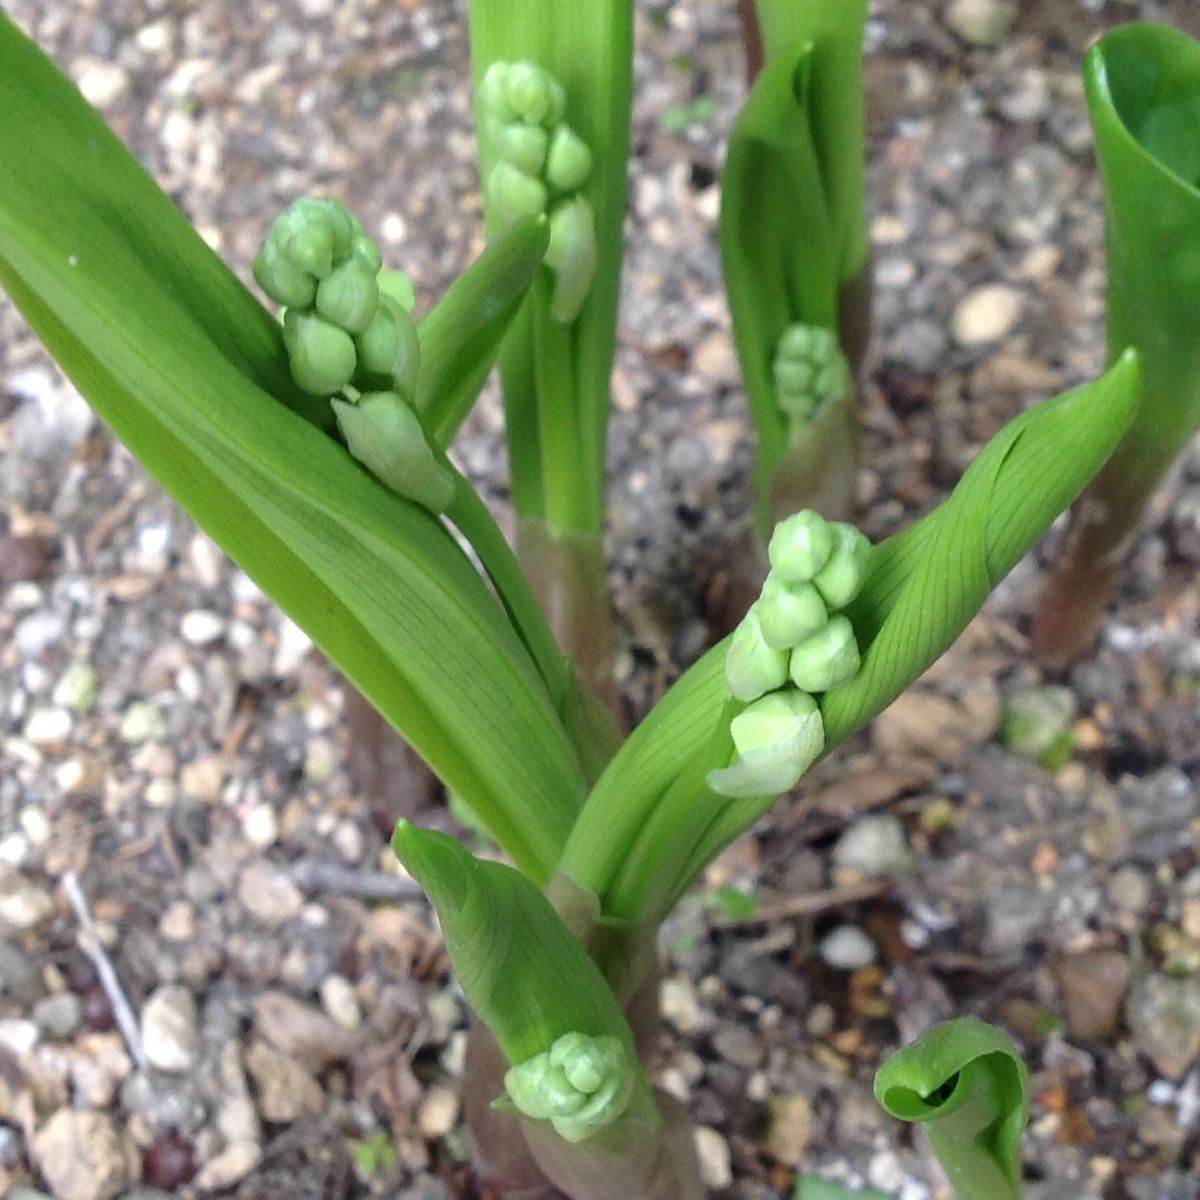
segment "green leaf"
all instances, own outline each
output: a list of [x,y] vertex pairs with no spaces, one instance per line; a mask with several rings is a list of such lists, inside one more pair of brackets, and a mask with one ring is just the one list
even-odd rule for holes
[[627,739],[598,780],[578,816],[563,853],[560,869],[584,888],[604,897],[627,859],[641,828],[673,781],[703,758],[717,732],[717,725],[728,700],[724,672],[724,651],[727,641],[707,653],[677,681]]
[[793,1193],[793,1200],[895,1200],[890,1195],[872,1188],[853,1188],[834,1181],[811,1175],[801,1175],[796,1178]]
[[1084,73],[1089,111],[1094,129],[1106,203],[1109,262],[1109,351],[1113,360],[1132,345],[1140,354],[1145,381],[1141,407],[1104,481],[1114,510],[1108,516],[1114,548],[1138,522],[1145,502],[1200,421],[1200,42],[1165,26],[1143,23],[1116,28],[1100,39],[1087,56]]
[[787,447],[787,429],[777,401],[772,368],[776,347],[785,329],[797,322],[832,329],[837,328],[837,278],[832,218],[809,122],[808,103],[814,45],[797,46],[762,70],[734,126],[723,175],[720,238],[725,278],[739,358],[759,442],[760,491]]
[[512,1065],[522,1063],[548,1049],[559,1038],[568,1033],[617,1037],[633,1061],[637,1058],[631,1030],[612,991],[582,945],[566,926],[541,891],[525,876],[502,864],[478,860],[452,838],[400,821],[392,841],[397,856],[425,890],[437,912],[455,974],[475,1012],[489,1028]]
[[436,445],[447,447],[476,400],[497,357],[502,342],[523,301],[543,257],[548,239],[547,224],[525,219],[489,244],[477,260],[453,283],[439,302],[420,322],[421,366],[415,402]]
[[865,128],[863,65],[863,41],[868,9],[867,0],[755,0],[767,64],[792,55],[803,42],[813,44],[808,87],[808,123],[832,217],[838,279],[842,284],[860,274],[868,255]]
[[922,1124],[933,1149],[962,1200],[1019,1200],[1022,1189],[1020,1138],[1028,1118],[1029,1095],[1027,1071],[1011,1040],[1001,1030],[969,1018],[939,1024],[887,1060],[877,1074],[874,1087],[876,1099],[894,1118]]
[[0,18],[0,245],[0,282],[96,410],[201,524],[314,639],[429,761],[447,785],[467,798],[515,860],[537,878],[547,878],[570,826],[583,788],[579,767],[542,679],[505,615],[446,529],[423,509],[390,493],[308,419],[316,416],[288,391],[280,328],[230,273],[55,67],[7,19]]
[[869,577],[859,597],[846,609],[862,650],[862,669],[855,679],[823,697],[827,752],[880,712],[947,649],[980,609],[991,590],[1033,546],[1117,447],[1135,411],[1140,385],[1137,357],[1129,352],[1098,381],[1036,406],[1006,424],[981,451],[948,499],[925,518],[875,548]]

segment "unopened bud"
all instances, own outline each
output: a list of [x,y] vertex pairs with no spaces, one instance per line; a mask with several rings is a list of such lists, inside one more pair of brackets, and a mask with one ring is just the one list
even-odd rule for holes
[[507,230],[522,218],[539,217],[545,213],[548,202],[548,190],[540,180],[523,172],[509,162],[501,160],[494,165],[489,173],[485,189],[489,213],[501,230]]
[[843,615],[839,614],[832,617],[823,629],[793,649],[789,661],[789,674],[796,686],[809,693],[823,693],[852,679],[859,671],[861,663],[857,642],[850,621]]
[[736,761],[728,767],[710,772],[707,782],[714,792],[734,798],[767,797],[780,795],[792,788],[820,756],[824,748],[823,722],[817,705],[811,696],[802,691],[789,689],[772,693],[756,701],[731,721],[730,731],[737,753]]
[[374,272],[355,254],[338,266],[320,282],[316,295],[316,309],[325,319],[353,334],[364,333],[372,322],[378,306],[379,294]]
[[777,523],[770,540],[768,554],[772,569],[783,582],[797,584],[811,581],[825,566],[833,550],[834,539],[830,524],[823,516],[812,510],[803,510]]
[[856,527],[848,523],[836,523],[833,527],[835,541],[831,557],[813,582],[832,610],[843,608],[857,596],[866,580],[872,547],[868,538]]
[[773,649],[765,641],[757,612],[752,607],[732,634],[725,660],[725,676],[731,695],[739,701],[752,701],[784,685],[787,680],[788,656],[786,651]]
[[550,1120],[556,1132],[566,1140],[576,1144],[618,1118],[626,1111],[636,1085],[637,1071],[617,1037],[569,1033],[557,1039],[549,1050],[509,1069],[505,1076],[505,1089],[512,1104],[520,1114],[533,1119]]
[[551,304],[551,315],[556,321],[566,324],[574,321],[585,303],[597,267],[597,249],[593,209],[588,201],[580,196],[560,203],[550,216],[550,234],[544,261],[555,274],[555,286]]
[[291,374],[300,388],[314,395],[330,396],[342,389],[352,379],[356,365],[356,350],[351,336],[342,329],[319,316],[296,309],[287,309],[284,318],[283,338],[288,352]]
[[391,297],[405,313],[410,313],[414,310],[416,301],[414,286],[410,277],[401,270],[385,270],[378,274],[376,282],[381,294]]
[[278,303],[285,306],[306,307],[312,303],[316,295],[317,281],[313,276],[288,260],[273,237],[268,237],[253,265],[253,275],[264,292]]
[[540,176],[546,166],[550,139],[546,130],[537,125],[513,124],[498,128],[493,136],[497,154],[526,174],[532,176]]
[[454,497],[454,480],[436,460],[417,417],[407,402],[396,392],[365,393],[356,403],[336,399],[332,401],[339,427],[352,455],[390,489],[436,513],[444,511]]
[[586,143],[567,125],[559,124],[552,136],[546,161],[546,179],[553,188],[565,192],[574,191],[586,181],[592,170],[592,154]]
[[828,612],[822,596],[812,584],[787,584],[772,572],[765,582],[759,599],[753,606],[758,615],[764,641],[774,650],[789,650],[822,628],[828,620]]

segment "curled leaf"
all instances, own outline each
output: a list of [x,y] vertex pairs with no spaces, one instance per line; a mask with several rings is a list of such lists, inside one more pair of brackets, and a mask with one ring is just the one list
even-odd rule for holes
[[1021,1193],[1020,1138],[1028,1118],[1029,1096],[1027,1070],[1011,1040],[1001,1030],[972,1019],[958,1019],[937,1026],[887,1060],[877,1074],[874,1087],[876,1099],[894,1118],[922,1124],[934,1151],[962,1200],[1019,1200]]

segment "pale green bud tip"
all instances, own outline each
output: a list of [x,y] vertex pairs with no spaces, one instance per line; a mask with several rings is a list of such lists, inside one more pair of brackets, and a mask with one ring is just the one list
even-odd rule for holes
[[754,606],[758,616],[764,640],[773,650],[786,650],[798,644],[822,628],[828,620],[828,612],[822,596],[812,584],[788,584],[771,572],[764,585],[760,597]]
[[285,313],[283,335],[292,375],[299,388],[314,395],[327,396],[334,394],[350,382],[356,368],[356,351],[351,337],[344,330],[316,315],[289,308]]
[[338,266],[320,282],[316,295],[316,309],[320,315],[352,334],[363,333],[370,325],[378,308],[379,290],[375,280],[375,273],[364,260],[355,255]]
[[286,306],[305,307],[312,304],[317,291],[317,279],[292,263],[282,253],[276,241],[268,237],[253,265],[254,278],[265,293],[278,303]]
[[872,547],[868,538],[856,527],[847,523],[838,523],[833,526],[834,534],[834,548],[830,559],[813,581],[831,609],[844,608],[859,594],[867,578]]
[[708,783],[714,792],[733,798],[767,797],[780,795],[792,788],[820,756],[824,748],[823,720],[813,698],[802,691],[788,689],[770,694],[758,700],[731,721],[730,730],[737,753],[734,764],[709,773]]
[[800,644],[790,654],[789,671],[792,681],[805,692],[823,693],[848,681],[858,673],[861,665],[859,651],[852,626],[845,616],[839,614],[831,618],[825,628]]
[[409,276],[401,270],[386,270],[380,272],[376,281],[381,294],[388,296],[395,301],[405,313],[410,313],[414,310],[416,302],[415,288]]
[[540,176],[546,164],[550,141],[549,133],[539,125],[515,124],[497,127],[494,136],[496,150],[500,157],[528,175]]
[[507,230],[522,218],[537,217],[545,213],[549,198],[548,190],[540,180],[522,171],[511,163],[502,160],[496,163],[489,174],[485,188],[488,207],[493,219],[502,230]]
[[505,1076],[505,1089],[513,1105],[524,1116],[540,1120],[550,1120],[558,1134],[570,1142],[578,1142],[620,1117],[626,1111],[636,1085],[637,1072],[618,1039],[610,1036],[594,1037],[579,1033],[569,1033],[557,1039],[547,1051],[509,1069]]
[[551,305],[551,315],[558,322],[567,324],[575,320],[585,303],[597,266],[598,254],[592,205],[581,196],[559,203],[550,217],[550,234],[544,261],[555,274],[555,287]]
[[802,422],[808,420],[820,406],[837,399],[844,393],[848,374],[848,367],[833,332],[820,326],[794,325],[784,331],[777,344],[773,365],[773,373],[779,405],[786,414]]
[[587,180],[592,168],[592,155],[588,146],[574,131],[564,124],[560,124],[556,129],[551,140],[546,165],[546,178],[550,185],[560,191],[568,192],[576,190]]
[[768,554],[771,566],[779,579],[786,583],[795,584],[810,582],[824,568],[832,553],[834,545],[834,535],[829,522],[814,510],[804,510],[785,519],[777,524],[770,540]]
[[725,659],[725,676],[731,694],[736,700],[751,701],[786,684],[788,657],[786,651],[773,649],[765,641],[758,613],[752,607],[732,635]]
[[369,388],[373,380],[390,380],[395,389],[410,401],[414,393],[420,356],[419,342],[415,322],[390,296],[381,294],[378,310],[369,327],[354,339],[359,361],[354,381]]
[[565,106],[565,96],[561,85],[545,70],[533,63],[521,61],[509,65],[503,80],[504,98],[508,108],[514,116],[530,124],[554,124],[560,120]]
[[356,404],[336,399],[332,401],[340,430],[352,455],[391,490],[435,512],[443,512],[453,499],[454,480],[436,460],[417,417],[403,397],[393,391],[364,394]]

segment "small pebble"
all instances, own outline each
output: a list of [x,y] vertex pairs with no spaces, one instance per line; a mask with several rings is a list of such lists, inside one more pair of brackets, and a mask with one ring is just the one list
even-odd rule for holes
[[1019,292],[1001,285],[989,285],[972,292],[959,305],[953,317],[953,329],[956,340],[962,345],[971,346],[1001,340],[1013,331],[1021,315],[1024,300]]
[[348,1030],[356,1030],[362,1023],[362,1014],[353,984],[346,977],[339,975],[330,975],[322,982],[320,990],[321,1003],[327,1014],[341,1027]]
[[225,619],[213,611],[197,609],[185,613],[180,623],[180,634],[183,640],[191,645],[199,647],[209,646],[223,636],[226,626]]
[[876,947],[869,937],[859,928],[843,924],[835,929],[823,939],[820,945],[820,956],[827,965],[837,970],[852,971],[870,966],[876,959]]
[[713,1128],[701,1126],[694,1130],[695,1143],[702,1182],[710,1189],[724,1189],[732,1183],[732,1168],[730,1147],[723,1135]]
[[70,734],[73,722],[71,713],[68,709],[59,707],[39,707],[32,710],[25,724],[23,732],[26,740],[36,746],[42,747],[60,745],[66,741]]
[[120,725],[120,733],[123,740],[130,743],[138,743],[160,739],[166,734],[166,720],[161,710],[152,704],[144,702],[133,702],[125,712]]
[[185,1072],[195,1065],[199,1050],[198,1016],[195,1003],[189,991],[179,985],[165,985],[154,992],[143,1007],[141,1019],[142,1037],[147,1058],[154,1067],[167,1072]]

